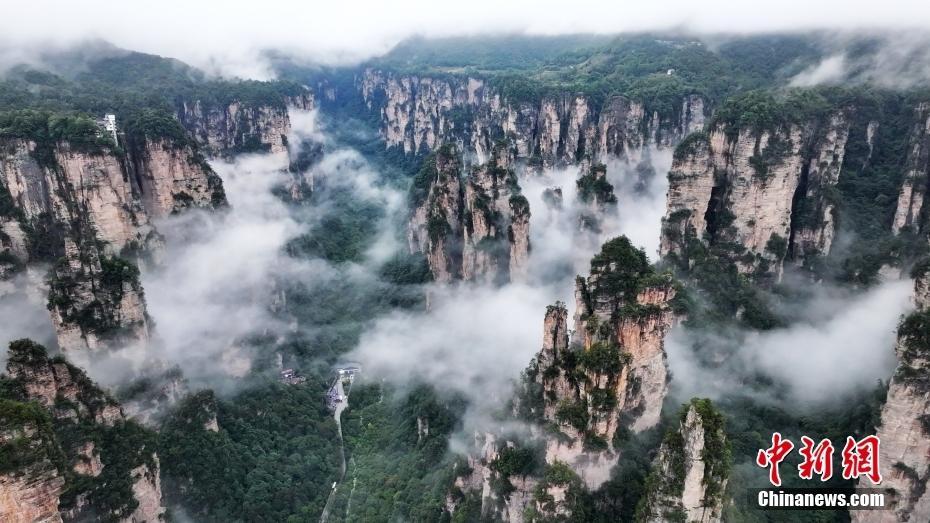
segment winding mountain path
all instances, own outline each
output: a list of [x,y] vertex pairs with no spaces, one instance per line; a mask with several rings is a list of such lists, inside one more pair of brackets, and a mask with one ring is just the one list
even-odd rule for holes
[[339,448],[341,460],[339,478],[333,485],[320,519],[320,523],[326,523],[328,520],[333,502],[334,502],[337,491],[346,474],[346,463],[343,436],[341,428],[341,414],[348,405],[348,396],[344,390],[342,379],[337,377],[336,382],[333,387],[336,393],[341,400],[335,404],[334,416],[337,426],[339,441]]

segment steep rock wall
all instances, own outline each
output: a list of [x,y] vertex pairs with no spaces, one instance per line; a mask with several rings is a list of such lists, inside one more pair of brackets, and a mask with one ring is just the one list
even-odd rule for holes
[[481,516],[513,522],[569,519],[574,501],[587,489],[594,490],[610,478],[611,470],[621,457],[616,446],[620,431],[638,432],[656,425],[669,384],[663,340],[673,321],[677,286],[668,274],[657,274],[642,251],[632,246],[627,238],[621,236],[604,244],[600,253],[592,259],[589,278],[577,277],[575,328],[570,332],[567,308],[560,302],[546,308],[542,347],[524,373],[522,386],[513,402],[513,416],[529,425],[531,435],[516,437],[506,432],[477,434],[464,471],[457,477],[453,491],[447,498],[446,511],[454,513],[471,500],[481,505]]
[[823,255],[830,252],[836,232],[836,202],[829,195],[839,181],[850,131],[850,123],[847,115],[841,112],[831,115],[813,146],[806,173],[805,188],[794,205],[800,205],[794,216],[792,246],[794,259],[800,260],[810,256]]
[[3,428],[0,432],[0,446],[21,444],[27,448],[20,447],[19,453],[29,453],[30,460],[18,463],[17,469],[9,470],[5,467],[0,474],[0,520],[12,523],[60,523],[62,519],[59,510],[59,499],[66,481],[58,472],[49,449],[52,443],[53,436],[40,419],[27,419],[21,416],[14,416],[8,403],[3,403],[4,415],[0,416]]
[[133,155],[134,168],[137,176],[142,205],[150,217],[159,218],[191,207],[208,208],[220,207],[226,204],[222,182],[200,155],[188,145],[178,146],[164,140],[146,140],[137,155]]
[[927,342],[930,329],[930,275],[925,268],[918,273],[915,285],[914,300],[917,310],[903,320],[899,328],[895,351],[898,358],[898,366],[890,382],[887,398],[881,413],[881,423],[877,432],[880,442],[879,460],[882,482],[876,486],[867,479],[860,480],[860,487],[876,487],[886,490],[889,510],[861,511],[849,511],[853,521],[875,523],[930,521],[930,494],[927,489],[930,478],[930,347]]
[[505,463],[514,456],[526,451],[517,446],[514,441],[503,440],[490,433],[476,434],[473,444],[473,452],[466,458],[467,473],[456,477],[452,493],[447,495],[445,510],[454,517],[468,497],[477,498],[480,509],[480,518],[484,520],[520,523],[544,520],[563,520],[571,516],[571,508],[567,500],[570,496],[579,492],[582,484],[562,463],[545,467],[544,472],[525,470],[510,470]]
[[461,246],[463,202],[461,175],[461,162],[454,148],[447,147],[439,150],[433,158],[428,161],[415,180],[411,195],[412,212],[407,231],[410,252],[421,252],[425,254],[434,279],[439,282],[448,282],[461,277]]
[[513,143],[517,158],[541,163],[545,166],[574,163],[586,159],[602,161],[611,156],[637,161],[646,146],[653,145],[662,148],[672,146],[688,133],[703,128],[705,116],[704,100],[695,94],[682,99],[680,114],[662,117],[657,113],[647,114],[643,104],[620,96],[611,97],[602,104],[596,104],[584,96],[566,93],[533,101],[508,100],[482,79],[473,78],[448,80],[367,69],[358,76],[356,84],[368,109],[377,113],[380,119],[380,131],[388,146],[401,147],[406,154],[428,153],[444,142],[454,142],[483,161],[489,157],[497,140],[507,138]]
[[571,341],[567,336],[567,312],[563,305],[548,308],[545,322],[544,345],[528,372],[541,390],[536,413],[541,419],[556,426],[565,437],[548,439],[547,462],[564,461],[592,488],[608,479],[610,469],[619,457],[614,448],[615,435],[622,430],[638,432],[656,425],[668,387],[668,375],[664,345],[664,338],[674,319],[672,303],[677,291],[670,276],[653,273],[644,257],[622,237],[606,243],[600,254],[592,260],[590,277],[576,279],[574,327]]
[[685,521],[689,523],[720,523],[730,465],[729,448],[724,434],[722,417],[707,400],[695,399],[683,409],[677,426],[668,431],[653,464],[643,501],[637,511],[637,521],[661,523],[667,521]]
[[308,111],[314,107],[314,97],[308,89],[301,94],[284,98],[282,104],[245,103],[238,100],[225,104],[213,104],[196,100],[183,102],[178,109],[177,117],[180,122],[197,141],[206,153],[212,156],[226,156],[240,152],[255,152],[262,151],[276,153],[285,151],[287,147],[287,137],[291,128],[288,106]]
[[925,198],[927,193],[930,176],[930,102],[925,102],[917,105],[915,109],[915,121],[909,137],[904,178],[898,200],[892,227],[895,232],[899,232],[903,227],[908,226],[919,231],[924,228],[923,219]]
[[529,203],[522,195],[514,171],[509,168],[510,160],[505,154],[495,154],[491,161],[475,168],[463,179],[461,174],[462,166],[456,150],[448,145],[430,157],[414,182],[411,195],[413,209],[408,226],[408,241],[411,252],[425,253],[435,281],[448,282],[456,279],[485,282],[501,282],[518,280],[524,276],[529,254]]
[[[144,209],[135,197],[129,176],[120,158],[105,150],[92,154],[74,150],[66,143],[59,144],[54,148],[52,160],[41,163],[36,159],[41,153],[38,145],[32,141],[13,139],[0,142],[0,183],[9,194],[22,219],[30,227],[52,229],[52,224],[58,224],[58,235],[68,234],[69,224],[77,222],[93,230],[96,237],[106,244],[107,252],[113,254],[132,244],[142,246],[151,241],[153,232]],[[59,238],[40,238],[57,244],[55,255],[60,256],[64,252]]]
[[[35,499],[33,510],[43,512],[46,521],[86,520],[105,511],[125,522],[159,522],[166,511],[161,503],[160,470],[158,459],[154,452],[154,440],[139,439],[140,429],[125,418],[120,405],[91,381],[82,370],[59,358],[50,358],[44,348],[28,340],[11,342],[7,371],[15,392],[7,391],[3,394],[16,396],[2,398],[5,414],[18,409],[35,417],[40,422],[28,423],[22,415],[8,424],[12,431],[28,432],[47,458],[17,468],[12,474],[0,476],[0,481],[9,482],[11,490],[0,496],[0,512],[12,500]],[[125,479],[125,488],[110,484],[119,478]]]
[[0,194],[6,202],[2,219],[4,248],[22,263],[41,262],[53,264],[49,280],[49,309],[62,349],[100,349],[147,340],[149,329],[143,295],[134,258],[141,252],[157,252],[162,241],[149,220],[190,206],[215,207],[225,205],[222,183],[193,146],[171,144],[166,141],[147,141],[139,147],[131,147],[128,156],[105,148],[88,151],[73,147],[67,143],[43,144],[21,139],[0,140]]
[[[75,150],[64,142],[43,151],[34,141],[10,140],[0,144],[0,189],[8,192],[20,226],[26,233],[28,261],[55,261],[51,272],[49,309],[58,334],[60,346],[66,349],[88,348],[97,349],[107,345],[99,334],[105,331],[115,335],[113,341],[141,340],[147,337],[147,326],[141,289],[133,279],[135,268],[116,260],[119,253],[157,246],[159,240],[135,191],[126,165],[121,158],[106,150],[89,153]],[[117,272],[107,270],[119,268]]]
[[798,260],[811,256],[824,256],[829,253],[835,233],[834,206],[830,194],[838,182],[849,132],[849,119],[840,111],[830,115],[824,123],[789,124],[763,129],[718,123],[707,134],[697,133],[690,136],[678,146],[669,176],[666,214],[663,220],[660,254],[681,259],[686,256],[688,242],[696,240],[709,244],[728,245],[740,271],[773,274],[780,278],[784,260],[791,252]]

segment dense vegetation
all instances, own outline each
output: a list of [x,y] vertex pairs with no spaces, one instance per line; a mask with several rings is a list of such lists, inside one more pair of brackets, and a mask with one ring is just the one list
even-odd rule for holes
[[[37,405],[25,401],[15,382],[0,379],[0,423],[41,427],[35,442],[17,438],[0,447],[0,465],[25,466],[47,456],[65,475],[63,438],[93,437],[104,453],[107,473],[95,481],[69,479],[66,506],[90,488],[93,505],[125,514],[128,486],[120,473],[146,457],[132,449],[159,448],[168,500],[199,521],[316,521],[328,502],[332,521],[438,521],[454,476],[464,465],[447,454],[449,436],[461,429],[464,401],[419,384],[402,391],[373,381],[355,383],[343,418],[346,470],[342,473],[337,426],[320,399],[331,379],[331,365],[353,348],[372,319],[393,309],[421,309],[429,271],[423,256],[398,253],[381,263],[367,257],[386,211],[340,187],[316,186],[306,204],[315,212],[310,230],[286,246],[291,257],[326,264],[327,277],[282,284],[286,304],[280,318],[302,327],[273,342],[262,339],[256,374],[238,393],[217,397],[205,391],[186,398],[163,422],[159,436],[130,422],[105,430],[86,426],[65,430]],[[843,174],[831,198],[841,232],[856,234],[828,259],[803,261],[813,276],[844,284],[871,285],[883,264],[906,265],[925,252],[927,244],[909,230],[893,238],[888,231],[902,175],[915,97],[870,89],[770,90],[824,54],[822,41],[799,35],[737,38],[712,44],[689,38],[611,37],[455,39],[437,42],[411,41],[369,64],[401,72],[459,77],[484,76],[511,101],[535,100],[556,92],[581,92],[600,102],[618,93],[643,102],[647,111],[675,117],[684,94],[703,94],[717,111],[712,122],[731,134],[740,129],[767,130],[796,123],[821,124],[830,111],[848,109],[853,122]],[[137,53],[120,53],[89,61],[81,71],[16,68],[0,82],[0,136],[36,140],[40,160],[49,161],[52,144],[63,141],[89,153],[116,148],[90,117],[115,111],[129,137],[187,144],[190,137],[175,117],[181,104],[197,99],[208,108],[235,101],[277,107],[300,90],[295,82],[232,82],[211,80],[179,62]],[[727,521],[835,521],[843,516],[821,513],[751,513],[741,489],[758,485],[759,473],[748,463],[775,429],[795,439],[801,434],[834,439],[873,432],[882,389],[860,393],[842,407],[824,406],[806,410],[773,406],[790,398],[769,376],[743,376],[746,392],[720,400],[734,464],[728,491]],[[711,243],[684,236],[684,254],[667,262],[688,287],[688,328],[716,335],[778,328],[794,320],[784,310],[796,304],[797,293],[758,274],[743,274],[737,265],[746,252],[726,239],[732,216],[712,214]],[[661,427],[635,435],[621,429],[612,443],[623,456],[611,479],[595,492],[586,492],[565,465],[544,466],[535,449],[515,447],[502,452],[491,468],[501,476],[540,472],[548,484],[572,485],[569,498],[575,521],[629,521],[649,484],[649,470],[663,431],[678,423],[671,406]],[[351,96],[340,96],[326,106],[341,122],[339,138],[377,161],[386,181],[410,189],[410,204],[421,203],[437,174],[436,157],[459,160],[451,146],[426,159],[385,147],[369,127],[377,118]],[[591,270],[599,276],[596,296],[584,296],[591,303],[603,298],[627,302],[647,285],[672,285],[671,276],[658,270],[625,237],[609,241],[592,261]],[[599,341],[580,357],[569,356],[560,365],[570,370],[617,373],[624,362],[617,346]],[[118,257],[101,259],[102,291],[115,297],[138,279],[138,269]],[[577,182],[582,201],[616,202],[612,187],[593,170]],[[907,317],[900,327],[911,351],[927,351],[927,317],[918,314]],[[278,353],[308,379],[292,387],[270,380],[272,353]],[[590,419],[586,403],[563,402],[555,413],[560,421],[584,431]],[[706,362],[725,356],[711,336],[697,338],[695,352]],[[343,92],[355,92],[353,70],[341,70],[326,83]],[[679,145],[678,158],[707,144],[708,134],[696,133]],[[456,520],[478,520],[481,508],[471,498],[457,510]],[[753,166],[762,177],[778,159],[775,151],[753,157]],[[790,253],[791,237],[770,240],[769,252],[780,257]],[[614,409],[617,397],[591,394],[594,409]],[[52,300],[67,300],[69,281],[52,281]],[[0,190],[0,217],[16,212],[8,194]],[[801,223],[817,215],[800,204],[791,220]],[[76,318],[97,329],[98,311],[89,310]],[[873,143],[866,143],[866,125],[881,120]],[[723,460],[728,450],[711,442],[710,451]],[[705,417],[716,425],[722,418],[715,410]],[[493,487],[503,494],[508,484],[497,481]],[[331,497],[330,483],[342,480]],[[510,202],[524,210],[526,199]],[[606,445],[589,437],[588,445]],[[287,76],[306,74],[295,68]],[[835,478],[830,485],[850,484]]]
[[[133,494],[133,469],[143,465],[153,472],[157,437],[155,433],[130,420],[113,419],[109,425],[95,418],[105,409],[116,404],[80,370],[60,358],[49,358],[45,348],[29,340],[18,340],[10,343],[9,366],[21,369],[21,377],[15,379],[5,376],[0,377],[0,427],[12,437],[0,447],[0,464],[21,470],[31,466],[65,479],[60,499],[62,510],[75,510],[83,518],[93,514],[96,520],[114,522],[129,516],[139,505]],[[58,379],[70,384],[71,390],[57,396],[52,406],[44,407],[27,394],[24,380],[31,380],[33,375],[52,372],[52,364]],[[86,461],[82,450],[89,442],[103,467],[98,476],[80,474],[75,471],[75,466]],[[54,380],[42,383],[47,386],[56,386]]]
[[106,113],[115,113],[120,126],[131,141],[147,137],[165,139],[170,142],[187,143],[189,138],[175,117],[185,105],[199,102],[204,112],[237,101],[246,106],[264,106],[283,109],[288,98],[303,93],[303,87],[296,83],[285,81],[268,82],[208,79],[202,72],[176,60],[104,46],[104,49],[79,48],[70,52],[45,57],[43,69],[20,65],[6,72],[0,80],[0,136],[8,135],[33,139],[38,141],[64,139],[80,147],[98,147],[106,144],[108,138],[100,135],[92,121]]
[[441,521],[445,498],[453,480],[452,459],[447,452],[448,439],[459,426],[459,421],[465,409],[462,399],[439,396],[431,387],[417,386],[408,391],[402,392],[372,384],[354,386],[350,407],[342,416],[348,466],[344,483],[339,488],[334,501],[333,514],[339,521],[388,521],[392,520]]
[[[230,396],[197,395],[187,399],[163,426],[161,444],[168,496],[196,519],[212,521],[317,521],[326,505],[333,521],[348,513],[370,515],[360,520],[373,521],[390,519],[379,514],[433,514],[445,491],[437,478],[446,476],[445,444],[462,409],[456,402],[441,400],[426,386],[409,393],[382,391],[375,385],[353,385],[349,407],[342,415],[346,465],[343,479],[339,436],[332,416],[322,399],[333,378],[332,366],[358,344],[360,334],[381,314],[392,310],[423,307],[423,284],[431,280],[424,257],[399,252],[382,262],[373,260],[368,252],[388,220],[383,207],[358,195],[343,179],[325,177],[316,181],[308,199],[289,203],[294,218],[310,225],[309,230],[286,245],[285,254],[324,271],[312,278],[278,281],[287,302],[281,319],[300,321],[301,328],[277,340],[264,338],[255,340],[257,384],[253,379],[241,391]],[[275,384],[268,379],[277,373],[272,352],[280,352],[286,365],[297,369],[308,381],[295,385]],[[430,422],[429,437],[417,441],[416,416]],[[210,412],[215,412],[219,432],[203,429]],[[392,166],[379,164],[378,168],[390,174]],[[339,481],[340,487],[331,495],[333,481]],[[310,168],[314,160],[309,157],[303,168]],[[388,176],[376,183],[394,183]]]
[[606,165],[600,164],[591,167],[588,172],[579,177],[576,182],[578,199],[582,202],[588,204],[596,204],[601,205],[616,204],[617,199],[614,193],[614,188],[606,178]]
[[[321,400],[327,385],[311,375],[305,384],[293,386],[271,383],[252,388],[227,399],[217,400],[209,393],[201,393],[187,398],[162,426],[159,445],[164,474],[167,500],[180,505],[199,521],[284,521],[293,515],[295,522],[317,518],[322,511],[331,482],[338,479],[339,459],[338,439],[335,422]],[[214,415],[219,429],[216,433],[204,426]]]
[[402,43],[385,56],[369,61],[366,66],[380,67],[404,74],[417,74],[435,77],[462,77],[470,75],[488,79],[511,101],[534,101],[559,92],[582,93],[597,101],[602,101],[613,95],[622,95],[643,102],[648,112],[657,111],[663,116],[675,116],[680,108],[680,99],[687,94],[701,94],[714,103],[737,91],[780,84],[824,55],[829,45],[818,37],[810,35],[733,37],[705,40],[686,36],[637,34],[613,37],[578,36],[548,37],[515,36],[429,40],[415,39]]

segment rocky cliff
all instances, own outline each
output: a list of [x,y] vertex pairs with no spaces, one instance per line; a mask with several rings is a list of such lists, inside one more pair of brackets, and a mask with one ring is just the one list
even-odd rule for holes
[[643,252],[634,248],[624,236],[605,243],[601,252],[592,259],[590,277],[577,279],[575,329],[569,332],[568,311],[560,302],[546,309],[543,346],[524,374],[523,385],[514,402],[513,414],[533,427],[528,435],[482,433],[476,436],[473,449],[447,501],[447,511],[462,511],[471,506],[480,506],[480,513],[513,522],[570,517],[572,501],[587,488],[595,489],[609,479],[612,467],[621,459],[616,444],[627,431],[638,432],[656,425],[669,382],[663,340],[674,319],[676,285],[669,275],[655,273]]
[[84,348],[95,350],[147,339],[149,330],[144,299],[135,264],[138,253],[157,251],[161,240],[149,219],[194,206],[210,208],[226,204],[221,181],[192,146],[181,144],[176,146],[164,140],[145,140],[141,146],[131,147],[128,155],[107,147],[75,147],[65,142],[46,143],[23,139],[0,140],[0,198],[4,199],[3,236],[7,263],[13,258],[19,263],[53,263],[49,276],[49,309],[59,337],[59,345],[66,350]]
[[[3,471],[0,481],[6,486],[0,499],[0,514],[9,514],[9,521],[71,521],[99,518],[133,522],[152,522],[162,520],[165,510],[161,503],[159,468],[153,435],[125,418],[119,404],[100,389],[80,370],[60,358],[50,358],[44,348],[28,340],[11,342],[3,393],[4,415],[9,423],[4,424],[4,454],[12,457],[14,468]],[[29,509],[19,510],[19,504],[29,503]]]
[[[850,511],[852,520],[859,522],[913,522],[930,520],[930,495],[926,489],[930,480],[930,273],[925,263],[915,271],[916,275],[914,299],[917,310],[903,319],[899,327],[895,350],[898,360],[898,365],[890,383],[886,401],[881,411],[881,422],[877,432],[880,442],[879,460],[882,482],[877,487],[886,491],[886,506],[890,500],[890,510]],[[869,479],[861,479],[860,487],[874,487]]]
[[705,119],[704,99],[696,95],[686,96],[673,116],[647,111],[643,103],[620,96],[614,96],[599,104],[585,96],[565,92],[532,100],[509,99],[491,84],[480,78],[441,79],[424,76],[395,74],[389,71],[366,69],[356,78],[356,86],[368,108],[379,116],[381,134],[389,147],[401,147],[406,154],[428,153],[446,142],[457,143],[463,150],[477,155],[481,162],[489,158],[498,139],[507,138],[514,144],[517,158],[548,166],[574,163],[586,159],[602,160],[612,156],[638,161],[645,146],[670,147],[690,132],[702,129]]
[[191,145],[174,143],[163,139],[145,139],[135,154],[131,157],[141,199],[141,204],[151,218],[158,218],[193,207],[206,208],[223,207],[226,203],[222,182],[203,158]]
[[924,102],[917,105],[915,112],[915,121],[911,130],[908,143],[906,163],[904,169],[904,179],[899,196],[892,226],[894,231],[898,232],[906,226],[919,231],[925,228],[924,219],[924,204],[930,178],[930,102]]
[[[8,193],[19,228],[23,231],[28,251],[22,262],[55,262],[55,267],[50,273],[50,292],[49,309],[58,332],[60,345],[68,350],[83,347],[96,349],[105,345],[101,333],[121,331],[120,339],[143,339],[147,331],[141,292],[131,281],[134,267],[124,266],[118,257],[125,250],[135,250],[155,244],[158,239],[141,204],[137,199],[121,158],[107,150],[85,152],[73,150],[68,144],[42,145],[27,140],[9,140],[0,145],[0,190]],[[105,283],[104,265],[110,262],[120,267],[120,273],[111,274],[119,279]]]
[[215,156],[226,156],[243,152],[284,152],[287,148],[287,136],[290,132],[291,124],[288,109],[292,107],[303,110],[311,110],[314,106],[314,98],[310,90],[304,89],[299,94],[260,101],[246,101],[237,98],[227,102],[209,102],[202,100],[183,101],[178,109],[177,116],[180,122],[197,141],[208,155]]
[[463,180],[461,161],[455,148],[447,144],[428,158],[425,165],[415,179],[411,191],[412,212],[408,227],[408,241],[411,252],[425,252],[434,280],[445,283],[457,279],[486,282],[500,282],[517,280],[524,276],[529,253],[529,204],[522,194],[508,156],[504,151],[495,152],[491,160],[475,168]]
[[[868,96],[805,98],[804,94],[791,97],[746,96],[722,105],[704,131],[687,136],[677,147],[668,177],[669,185],[660,252],[685,267],[695,260],[689,258],[699,244],[732,261],[742,273],[779,279],[786,261],[809,268],[821,266],[822,258],[846,254],[833,248],[841,228],[850,241],[905,230],[924,231],[924,202],[930,171],[930,104],[891,97],[878,107]],[[896,192],[898,202],[889,201]]]
[[836,111],[823,120],[764,127],[718,122],[706,133],[696,133],[685,139],[676,150],[672,167],[668,175],[669,185],[660,251],[663,256],[686,257],[688,242],[696,240],[706,244],[727,246],[741,271],[780,274],[787,255],[791,252],[797,257],[824,256],[829,253],[835,233],[834,203],[830,196],[839,179],[849,132],[849,120],[843,111]]
[[0,519],[14,523],[38,522],[47,523],[62,521],[59,509],[59,501],[65,482],[56,465],[60,458],[48,413],[35,405],[0,398],[0,448],[3,452],[4,461],[0,469]]
[[625,237],[608,241],[592,260],[590,277],[576,280],[574,326],[571,340],[567,335],[567,310],[560,304],[547,309],[543,348],[526,373],[534,382],[535,397],[526,406],[544,422],[552,424],[564,437],[550,438],[547,444],[547,462],[562,461],[572,467],[590,487],[595,487],[607,479],[610,469],[619,457],[615,450],[615,436],[622,431],[638,432],[656,425],[668,387],[668,374],[663,339],[674,320],[673,303],[677,290],[670,276],[655,273],[642,253],[631,246]]
[[720,522],[730,464],[729,447],[724,433],[722,415],[705,399],[694,399],[682,409],[677,425],[667,432],[661,445],[646,483],[646,491],[637,511],[637,521],[652,522],[679,521],[705,523]]
[[457,520],[467,521],[478,520],[518,523],[538,521],[563,520],[571,516],[571,501],[583,492],[583,483],[566,464],[559,462],[545,465],[535,448],[523,446],[514,440],[502,439],[488,433],[476,435],[473,445],[473,451],[468,457],[455,481],[452,491],[447,497],[445,509]]

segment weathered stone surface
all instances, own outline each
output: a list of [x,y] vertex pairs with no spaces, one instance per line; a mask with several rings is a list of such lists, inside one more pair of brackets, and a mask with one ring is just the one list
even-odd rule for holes
[[[26,423],[0,431],[0,444],[11,438],[26,436],[36,447],[35,451],[59,457],[61,465],[70,467],[76,475],[96,477],[115,463],[149,453],[148,459],[129,463],[136,466],[126,473],[136,507],[130,515],[127,504],[122,522],[159,522],[166,511],[162,504],[159,460],[152,450],[141,448],[137,449],[111,448],[107,452],[129,452],[129,456],[121,456],[117,459],[111,454],[102,458],[94,438],[75,437],[84,434],[98,434],[125,429],[127,421],[118,403],[93,383],[82,370],[59,358],[50,358],[44,348],[26,339],[11,343],[7,369],[8,376],[23,389],[26,400],[35,402],[48,412],[40,424]],[[63,474],[50,459],[39,456],[35,461],[19,470],[0,476],[0,515],[13,511],[12,521],[40,521],[83,520],[94,517],[91,489],[109,487],[92,483],[79,483],[81,491],[70,491],[71,502],[64,512],[59,513],[59,500],[66,482],[74,480],[74,475]],[[18,520],[19,514],[33,518]],[[45,417],[51,414],[52,424]],[[29,507],[21,508],[22,503],[28,503]],[[71,484],[68,489],[80,488]]]
[[[652,274],[643,260],[641,269],[618,267],[608,257],[592,263],[592,274],[586,279],[579,277],[576,281],[573,339],[567,340],[567,311],[561,303],[548,308],[545,321],[544,346],[527,372],[541,389],[541,410],[533,414],[554,425],[567,437],[549,439],[547,446],[547,463],[566,462],[592,489],[608,479],[610,469],[618,457],[613,446],[615,433],[621,429],[638,432],[656,425],[668,387],[668,375],[664,345],[664,338],[674,319],[671,303],[676,293],[671,277]],[[607,280],[613,281],[623,271],[631,271],[630,279],[646,283],[634,290],[622,291],[608,288]],[[579,426],[577,416],[567,417],[567,407],[584,411],[584,426]],[[597,439],[598,445],[585,445],[587,439]],[[608,243],[625,242],[625,237]],[[585,375],[583,380],[576,379],[579,373]],[[590,451],[587,447],[603,449]]]
[[[667,393],[667,371],[664,338],[673,321],[670,303],[676,292],[670,281],[641,289],[633,299],[623,303],[600,302],[591,298],[597,295],[597,275],[593,274],[587,280],[579,279],[576,284],[575,333],[572,344],[588,351],[597,343],[612,343],[617,345],[624,360],[620,373],[615,375],[594,372],[589,375],[589,381],[595,388],[579,395],[582,399],[596,389],[611,389],[617,397],[617,411],[602,415],[591,411],[594,432],[611,442],[623,416],[631,430],[637,432],[654,426],[658,421],[663,399]],[[639,313],[629,315],[616,314],[626,303]]]
[[60,523],[62,519],[58,508],[59,504],[59,496],[65,481],[49,463],[41,469],[22,471],[18,473],[0,475],[0,520],[11,523]]
[[505,137],[513,144],[517,158],[541,162],[545,166],[576,163],[584,159],[603,161],[612,156],[638,162],[646,146],[671,147],[686,134],[704,126],[704,100],[695,94],[683,98],[680,115],[662,118],[657,113],[647,114],[642,104],[619,96],[610,98],[600,107],[596,107],[584,96],[566,93],[531,101],[514,101],[506,99],[480,79],[447,80],[368,69],[359,76],[357,87],[369,109],[378,113],[381,120],[380,131],[388,146],[401,147],[407,154],[434,151],[441,143],[454,142],[483,162],[489,158],[496,141]]
[[408,226],[408,241],[411,252],[421,252],[426,254],[429,265],[435,281],[446,283],[461,276],[461,242],[463,209],[461,179],[461,164],[455,149],[450,147],[440,150],[419,175],[416,182],[424,185],[413,189],[423,191],[421,197],[414,193],[414,206]]
[[[54,150],[55,166],[41,165],[35,158],[37,144],[29,141],[14,139],[0,142],[0,183],[9,191],[15,205],[23,214],[25,221],[32,223],[57,222],[66,234],[70,223],[79,222],[95,231],[96,237],[105,243],[107,252],[113,254],[132,244],[146,246],[153,232],[146,214],[134,192],[125,165],[114,155],[105,150],[97,155],[73,150],[68,144],[62,143]],[[53,237],[44,241],[61,240]]]
[[220,179],[199,155],[188,146],[178,147],[168,142],[147,140],[139,157],[134,159],[140,187],[142,204],[149,216],[157,218],[191,207],[211,208],[225,204],[225,196]]
[[59,510],[59,499],[66,481],[45,454],[43,447],[49,443],[47,434],[43,434],[37,425],[32,422],[19,426],[5,426],[0,429],[0,444],[6,444],[15,440],[25,440],[31,452],[41,453],[37,460],[20,469],[0,474],[0,520],[13,523],[60,523],[62,519]]
[[495,153],[491,161],[475,168],[463,181],[461,177],[461,163],[454,148],[448,146],[439,150],[428,162],[417,178],[413,192],[414,207],[407,228],[410,251],[426,254],[435,281],[446,283],[458,279],[491,283],[519,280],[524,277],[530,249],[529,236],[530,205],[522,195],[514,172],[508,168],[509,157]]
[[[451,514],[455,513],[463,496],[476,496],[480,498],[482,516],[491,520],[512,523],[521,523],[538,520],[538,518],[566,518],[571,516],[571,511],[566,502],[567,492],[573,488],[579,488],[578,482],[552,483],[530,474],[513,474],[503,477],[495,465],[501,454],[517,447],[513,441],[503,441],[489,433],[475,434],[472,452],[467,459],[468,473],[457,477],[454,486],[455,493],[447,496],[445,510]],[[502,483],[509,485],[507,494],[503,495],[494,487]]]
[[[31,343],[13,343],[11,347],[6,369],[9,376],[20,381],[23,385],[29,400],[35,401],[52,412],[55,417],[64,419],[89,418],[95,423],[108,426],[125,419],[118,403],[94,386],[82,370],[65,362],[49,359],[43,348]],[[66,406],[61,406],[57,403],[59,399],[66,400]]]
[[904,179],[902,184],[892,225],[893,231],[898,232],[907,225],[919,232],[923,226],[920,220],[928,187],[928,177],[930,177],[930,102],[919,103],[915,110],[915,123],[909,137]]
[[16,255],[23,263],[54,262],[50,277],[50,313],[61,347],[66,350],[86,349],[99,350],[146,341],[150,335],[145,303],[133,258],[141,251],[157,254],[162,241],[149,220],[190,206],[213,207],[225,205],[222,183],[191,145],[148,141],[125,157],[104,148],[87,153],[63,142],[41,149],[35,142],[17,139],[0,140],[0,190],[7,191],[18,214],[15,219],[1,218],[3,247]]
[[825,124],[788,124],[768,129],[742,128],[734,129],[721,122],[706,134],[693,134],[678,147],[669,176],[666,215],[663,220],[660,255],[680,258],[686,254],[688,241],[702,241],[709,244],[726,243],[742,249],[742,253],[733,253],[740,271],[770,273],[780,278],[784,260],[790,255],[799,261],[814,256],[824,256],[829,253],[835,233],[834,205],[830,196],[839,180],[849,132],[849,120],[842,111],[830,115]]
[[239,152],[251,152],[262,151],[276,153],[287,151],[287,137],[291,128],[288,106],[308,111],[314,107],[314,99],[310,90],[305,90],[301,95],[286,98],[283,105],[256,105],[234,101],[227,104],[209,105],[197,100],[183,102],[177,113],[178,119],[197,141],[206,153],[212,156],[226,156]]
[[114,258],[101,258],[94,245],[88,241],[77,243],[66,237],[65,242],[65,256],[53,268],[50,273],[49,308],[53,325],[56,331],[59,345],[65,351],[85,349],[95,351],[147,341],[150,335],[147,313],[143,294],[136,269]]
[[843,164],[850,126],[847,116],[841,112],[831,116],[814,147],[813,155],[810,160],[807,172],[806,187],[803,197],[808,206],[803,217],[803,223],[797,224],[794,228],[793,254],[796,259],[803,259],[811,255],[825,255],[830,252],[835,234],[835,203],[824,196],[838,184]]
[[696,399],[686,406],[678,426],[672,428],[666,435],[653,464],[644,499],[637,512],[637,521],[661,523],[667,521],[685,521],[689,523],[714,523],[722,521],[721,514],[724,504],[723,496],[729,473],[729,452],[724,433],[720,414],[714,410],[709,401]]
[[103,465],[100,459],[99,453],[95,452],[95,444],[91,441],[87,441],[76,451],[77,459],[73,467],[74,472],[78,474],[96,477],[103,471]]
[[[886,505],[890,502],[889,510],[850,511],[851,519],[856,522],[883,523],[930,521],[930,493],[927,488],[930,477],[930,354],[920,341],[925,338],[928,325],[924,319],[930,309],[930,276],[923,270],[916,279],[914,300],[917,310],[913,315],[905,319],[899,331],[895,349],[898,359],[898,366],[891,380],[886,400],[881,413],[881,423],[877,432],[880,442],[879,460],[882,482],[876,486],[886,491]],[[869,479],[862,478],[858,484],[862,487],[876,487]]]
[[154,468],[144,464],[134,468],[131,472],[133,497],[139,503],[136,509],[128,518],[123,519],[128,523],[145,523],[161,521],[166,511],[162,503],[162,496],[160,476],[160,467],[157,455],[153,455]]

